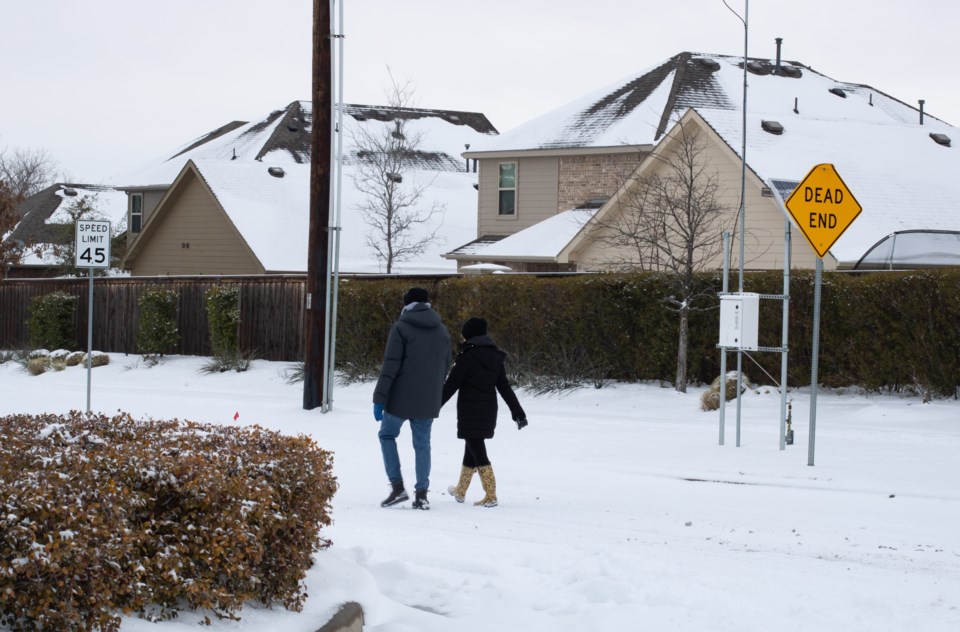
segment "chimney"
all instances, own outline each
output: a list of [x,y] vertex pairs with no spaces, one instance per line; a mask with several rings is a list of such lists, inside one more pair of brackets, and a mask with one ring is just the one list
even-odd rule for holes
[[781,48],[783,39],[784,38],[780,37],[775,38],[776,46],[776,61],[775,65],[774,74],[780,74],[781,58]]
[[920,125],[923,125],[924,115],[924,108],[925,100],[920,98],[919,103],[919,119]]

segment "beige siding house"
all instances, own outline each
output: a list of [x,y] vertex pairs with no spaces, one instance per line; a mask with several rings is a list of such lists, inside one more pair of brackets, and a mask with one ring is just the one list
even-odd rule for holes
[[[787,221],[771,192],[752,171],[748,171],[746,181],[746,204],[748,211],[745,224],[744,259],[749,269],[783,269],[785,256],[784,237]],[[694,110],[689,110],[676,125],[685,127],[687,133],[699,134],[706,138],[706,149],[698,159],[723,184],[718,193],[718,203],[725,210],[717,225],[730,233],[731,244],[736,243],[737,217],[739,208],[741,161]],[[620,253],[612,252],[601,237],[587,225],[585,230],[579,232],[559,253],[559,258],[576,262],[578,269],[585,271],[611,270],[613,262],[624,260]],[[651,174],[663,174],[665,169],[659,155],[670,150],[676,144],[674,136],[668,135],[646,159],[624,188],[636,187],[638,181]],[[791,266],[798,268],[811,268],[815,266],[816,255],[800,234],[791,240]],[[621,200],[626,198],[627,191],[619,190],[596,214],[593,222],[601,224],[608,215],[619,213]],[[722,254],[718,254],[713,260],[705,263],[704,269],[722,268]],[[834,269],[838,263],[830,253],[824,259],[824,269]]]
[[265,270],[202,177],[195,164],[191,160],[145,221],[143,228],[132,240],[125,264],[134,276],[255,274],[263,274]]
[[[668,150],[679,124],[698,128],[708,146],[700,158],[719,180],[718,200],[725,211],[717,230],[730,231],[731,268],[739,267],[739,214],[744,140],[746,145],[744,269],[783,269],[787,222],[791,227],[791,267],[812,269],[818,260],[797,223],[789,218],[781,202],[816,164],[833,164],[864,209],[859,218],[838,237],[823,260],[826,269],[868,269],[960,264],[960,155],[950,142],[960,136],[955,127],[867,85],[838,82],[796,61],[781,61],[779,48],[775,59],[751,59],[746,65],[750,94],[745,130],[742,93],[745,71],[742,57],[685,52],[626,80],[578,100],[470,149],[464,156],[479,162],[478,238],[446,253],[465,272],[488,265],[499,270],[528,271],[610,270],[621,257],[602,241],[596,227],[617,214],[628,182],[661,169],[657,156]],[[560,219],[575,210],[579,219]],[[712,265],[722,266],[718,255]]]
[[[301,274],[307,271],[308,237],[310,229],[310,153],[311,103],[295,102],[253,123],[233,122],[190,143],[162,161],[124,179],[131,236],[125,266],[136,276],[189,275]],[[380,106],[344,105],[344,138],[340,268],[341,273],[380,273],[381,265],[366,241],[370,228],[357,210],[366,200],[354,179],[366,157],[354,141],[363,134],[388,134],[401,120],[420,140],[417,148],[408,152],[403,166],[403,186],[422,186],[425,205],[444,210],[436,223],[462,240],[475,236],[476,173],[470,173],[457,152],[496,130],[481,113]],[[442,256],[443,246],[437,245],[414,261],[405,261],[396,268],[414,273],[453,273],[454,265]]]

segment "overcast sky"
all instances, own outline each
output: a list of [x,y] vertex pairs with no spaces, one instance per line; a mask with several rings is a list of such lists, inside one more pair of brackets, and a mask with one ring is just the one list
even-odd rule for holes
[[[313,0],[30,0],[3,3],[1,38],[0,150],[17,148],[46,149],[74,182],[109,182],[232,120],[255,120],[295,100],[310,100]],[[344,0],[345,102],[384,103],[389,67],[396,79],[412,81],[418,107],[482,111],[501,132],[684,51],[743,55],[744,25],[718,0],[647,1],[601,0]],[[954,47],[960,7],[954,0],[804,0],[754,0],[749,3],[749,56],[774,58],[776,37],[784,37],[783,59],[799,61],[837,80],[868,84],[911,105],[924,98],[926,112],[960,126],[960,84]],[[743,17],[745,0],[726,0]]]

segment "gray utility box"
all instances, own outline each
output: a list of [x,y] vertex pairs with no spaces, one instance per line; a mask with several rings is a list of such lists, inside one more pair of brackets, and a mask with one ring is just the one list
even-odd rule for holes
[[750,350],[758,350],[759,294],[755,293],[736,293],[721,296],[720,307],[720,325],[719,346],[733,349]]

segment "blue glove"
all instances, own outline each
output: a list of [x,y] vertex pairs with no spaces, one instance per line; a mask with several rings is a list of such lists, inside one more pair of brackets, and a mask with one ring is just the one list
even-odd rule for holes
[[374,419],[379,422],[383,420],[384,407],[384,403],[373,403],[373,411]]

